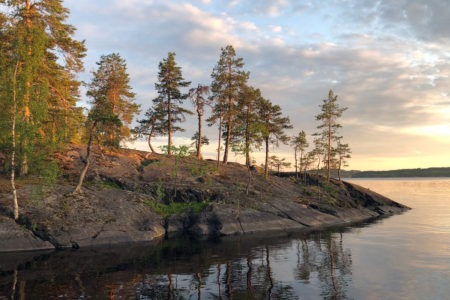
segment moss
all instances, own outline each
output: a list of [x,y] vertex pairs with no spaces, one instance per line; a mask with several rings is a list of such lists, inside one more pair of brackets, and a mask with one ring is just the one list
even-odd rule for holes
[[209,201],[182,203],[176,202],[172,202],[168,204],[162,204],[157,202],[153,202],[149,200],[145,200],[144,203],[150,207],[153,211],[164,217],[172,215],[179,215],[186,211],[190,208],[193,212],[197,213],[201,212],[211,205]]

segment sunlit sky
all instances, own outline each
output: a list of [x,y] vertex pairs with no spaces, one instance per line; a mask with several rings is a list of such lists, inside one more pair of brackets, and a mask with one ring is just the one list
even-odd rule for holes
[[[88,54],[85,60],[86,72],[80,77],[87,82],[101,54],[119,52],[127,61],[132,85],[137,95],[136,102],[142,105],[143,112],[150,106],[156,94],[154,87],[159,63],[171,50],[177,53],[176,60],[183,70],[184,77],[194,85],[211,83],[210,74],[219,57],[221,47],[231,44],[245,63],[244,69],[250,72],[250,84],[261,89],[263,96],[280,105],[295,127],[289,134],[293,135],[303,129],[310,135],[316,131],[317,122],[314,117],[319,112],[319,105],[331,88],[337,93],[340,104],[348,107],[341,120],[343,127],[341,132],[353,153],[348,169],[377,170],[450,166],[450,0],[320,0],[316,1],[262,0],[199,0],[187,1],[165,0],[67,0],[64,5],[72,11],[69,22],[78,28],[76,38],[86,40]],[[190,143],[189,139],[196,130],[195,117],[190,117],[185,125],[187,133],[177,133],[174,142],[179,145]],[[213,143],[204,149],[204,156],[212,158],[215,154],[217,130],[214,126],[205,131]],[[271,152],[292,161],[294,151],[285,145]],[[130,147],[147,150],[145,142],[138,142]],[[167,142],[165,137],[155,139],[155,147]],[[263,161],[263,152],[252,155],[259,162]]]

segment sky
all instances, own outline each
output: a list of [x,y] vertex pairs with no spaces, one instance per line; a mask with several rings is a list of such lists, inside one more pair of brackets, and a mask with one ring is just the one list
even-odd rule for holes
[[[142,105],[142,113],[150,107],[156,94],[154,86],[157,78],[158,64],[169,52],[176,52],[176,62],[181,66],[185,79],[192,82],[192,86],[211,83],[210,75],[223,47],[233,45],[238,56],[244,59],[244,69],[250,72],[250,85],[261,89],[263,96],[282,107],[294,127],[289,136],[305,129],[310,142],[318,124],[315,120],[320,105],[331,88],[338,96],[338,101],[342,107],[348,107],[341,118],[341,133],[352,150],[352,157],[346,169],[369,170],[385,170],[405,168],[450,167],[450,0],[319,0],[315,1],[289,0],[138,0],[66,0],[64,5],[72,11],[68,22],[77,28],[76,39],[85,40],[88,50],[82,80],[89,81],[101,55],[117,52],[127,61],[132,86],[137,95],[136,102]],[[174,141],[176,145],[189,144],[196,127],[195,117],[189,117],[185,125],[186,133],[176,133]],[[204,149],[204,157],[214,158],[218,129],[212,126],[205,131],[212,143]],[[270,152],[293,162],[293,149],[283,145],[278,148],[271,148]],[[139,141],[128,146],[147,151],[145,141]],[[155,138],[155,146],[166,144],[166,137]],[[261,164],[264,155],[262,151],[252,155]],[[81,103],[87,103],[84,95]],[[240,162],[243,157],[234,157]]]

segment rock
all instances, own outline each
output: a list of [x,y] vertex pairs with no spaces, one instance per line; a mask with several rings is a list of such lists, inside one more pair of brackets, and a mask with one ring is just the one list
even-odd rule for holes
[[19,251],[43,250],[48,249],[54,249],[53,245],[47,241],[44,241],[38,238],[30,231],[16,223],[14,220],[5,216],[0,216],[0,252]]

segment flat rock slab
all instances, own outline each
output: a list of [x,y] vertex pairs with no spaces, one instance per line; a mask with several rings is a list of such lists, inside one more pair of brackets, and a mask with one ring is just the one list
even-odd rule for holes
[[54,249],[53,245],[47,241],[44,241],[38,238],[29,231],[18,224],[12,219],[5,216],[0,216],[0,252],[19,251],[28,251],[39,250]]

